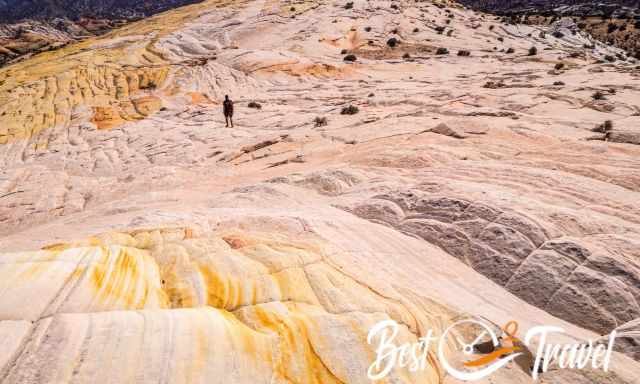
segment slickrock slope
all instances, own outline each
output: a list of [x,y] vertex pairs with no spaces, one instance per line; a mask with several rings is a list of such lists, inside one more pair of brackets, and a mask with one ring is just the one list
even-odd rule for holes
[[[633,328],[640,316],[640,104],[640,68],[629,62],[603,63],[600,59],[619,52],[580,34],[539,37],[544,27],[501,24],[493,18],[450,4],[403,1],[362,1],[346,2],[209,0],[134,23],[104,36],[42,54],[0,70],[0,338],[0,383],[92,383],[117,382],[220,383],[363,383],[376,351],[366,340],[368,330],[380,320],[393,319],[402,324],[401,341],[415,341],[431,329],[438,335],[456,319],[477,315],[501,325],[514,318],[523,331],[537,325],[561,325],[568,333],[553,340],[561,342],[595,339],[620,326],[626,337],[608,372],[552,370],[541,377],[543,383],[638,383],[640,366]],[[432,353],[423,372],[396,368],[386,383],[456,383]],[[528,361],[502,369],[483,383],[529,383]],[[220,103],[226,93],[236,101],[235,128],[225,128]],[[341,114],[347,106],[357,107],[358,114]]]
[[67,1],[35,0],[1,0],[0,5],[0,66],[30,57],[37,53],[54,50],[71,43],[106,33],[129,22],[188,4],[196,3],[202,0],[164,0],[142,1],[117,0],[83,1],[71,0]]

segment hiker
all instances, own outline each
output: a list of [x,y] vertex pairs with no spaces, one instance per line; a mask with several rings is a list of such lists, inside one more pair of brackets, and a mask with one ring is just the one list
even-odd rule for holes
[[223,111],[225,118],[226,127],[229,127],[229,122],[230,124],[233,129],[233,119],[232,121],[234,111],[233,102],[229,97],[228,95],[225,95],[225,99],[223,103]]

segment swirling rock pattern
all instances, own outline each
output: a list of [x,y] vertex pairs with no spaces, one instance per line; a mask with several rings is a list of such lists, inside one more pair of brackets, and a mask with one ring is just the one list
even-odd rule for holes
[[[603,56],[619,52],[597,43],[595,50],[583,51],[593,41],[585,35],[539,38],[542,27],[507,24],[449,3],[355,0],[351,8],[340,2],[208,0],[133,23],[104,36],[67,46],[0,69],[0,362],[0,383],[90,382],[243,383],[368,383],[366,372],[376,353],[366,339],[369,328],[388,318],[401,323],[400,341],[413,342],[432,330],[438,335],[460,317],[481,316],[498,325],[517,319],[523,331],[537,325],[560,325],[567,332],[552,339],[563,343],[598,338],[618,327],[626,334],[617,348],[635,358],[633,325],[639,314],[640,147],[628,141],[592,140],[594,127],[612,119],[615,132],[635,132],[638,121],[638,71],[634,63],[599,63]],[[551,370],[540,379],[552,383],[636,383],[640,366],[631,358],[615,352],[609,372]],[[432,353],[421,372],[396,366],[386,381],[396,383],[456,383]],[[530,383],[528,360],[502,369],[484,383]],[[235,128],[225,128],[220,103],[226,93],[236,101]],[[356,62],[345,61],[342,49],[357,56]],[[357,107],[357,114],[341,114],[349,106]],[[526,54],[532,45],[539,47],[537,56]],[[598,90],[608,100],[593,102]],[[393,48],[386,43],[394,36],[400,43]],[[505,86],[484,88],[488,81]],[[435,54],[446,47],[452,55]]]
[[405,233],[417,236],[441,248],[528,302],[566,320],[604,334],[617,326],[640,316],[638,304],[640,270],[637,263],[639,245],[636,239],[610,235],[596,235],[580,238],[561,237],[550,239],[543,226],[524,215],[465,200],[439,196],[433,197],[414,191],[376,196],[372,199],[353,208],[354,213],[364,218],[390,225]]

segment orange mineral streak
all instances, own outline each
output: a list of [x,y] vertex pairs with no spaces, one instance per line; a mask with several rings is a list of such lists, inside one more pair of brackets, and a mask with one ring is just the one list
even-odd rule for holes
[[44,246],[40,249],[47,251],[55,252],[59,252],[63,251],[72,247],[72,245],[71,244],[63,243],[55,243],[57,244],[52,244]]
[[194,307],[196,303],[192,287],[184,281],[182,277],[178,274],[174,265],[162,268],[161,277],[162,275],[161,281],[164,292],[167,294],[171,309],[172,308],[187,308]]
[[103,107],[99,106],[93,108],[94,114],[90,122],[94,123],[99,130],[107,130],[112,129],[120,125],[124,124],[125,120],[121,115],[119,109],[111,106],[105,106]]
[[206,304],[215,308],[232,310],[242,304],[243,298],[243,287],[238,279],[231,277],[224,277],[218,274],[214,269],[207,265],[200,265],[198,268],[204,282],[206,289],[206,295],[207,299]]
[[144,268],[152,267],[147,265],[149,256],[138,250],[124,247],[112,247],[107,250],[101,249],[105,254],[100,262],[94,265],[91,274],[91,282],[100,301],[104,303],[119,304],[128,309],[141,309],[145,307],[150,294],[160,295],[162,306],[166,308],[166,295],[157,287],[151,285]]
[[322,247],[312,242],[293,241],[283,237],[279,238],[272,235],[266,235],[258,233],[252,233],[251,235],[235,233],[230,233],[222,236],[222,239],[233,249],[238,250],[242,250],[243,253],[250,254],[254,252],[261,252],[265,250],[271,250],[283,253],[290,253],[299,254],[302,252],[309,255],[313,254],[317,255],[321,255],[325,252]]
[[259,345],[260,339],[264,339],[264,335],[252,329],[237,319],[232,313],[225,310],[217,310],[226,320],[225,324],[228,332],[230,334],[237,349],[255,358],[259,358],[268,356],[267,360],[271,360],[271,351],[266,349],[267,345]]
[[273,370],[284,379],[294,383],[308,383],[312,384],[321,383],[342,383],[325,365],[316,353],[309,339],[309,322],[302,313],[296,311],[291,305],[287,314],[269,311],[261,307],[255,307],[254,312],[260,325],[256,331],[274,333],[278,335],[280,356],[273,363]]
[[206,95],[202,93],[198,92],[188,92],[187,94],[190,98],[190,103],[194,105],[203,105],[214,104],[212,100]]
[[18,277],[23,280],[33,279],[37,278],[46,271],[51,268],[50,262],[55,261],[60,252],[58,250],[53,252],[48,252],[43,256],[36,262],[30,263],[25,263],[26,268],[20,267],[20,271]]
[[228,236],[223,236],[222,239],[233,249],[240,249],[251,245],[255,243],[246,238],[239,235],[226,235]]

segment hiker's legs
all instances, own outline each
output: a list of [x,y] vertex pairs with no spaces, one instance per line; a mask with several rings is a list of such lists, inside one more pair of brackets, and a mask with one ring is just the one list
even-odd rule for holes
[[226,123],[225,127],[229,127],[229,116],[227,115],[225,115],[225,125]]
[[233,120],[233,115],[230,115],[229,118],[231,125],[232,129],[234,127]]

